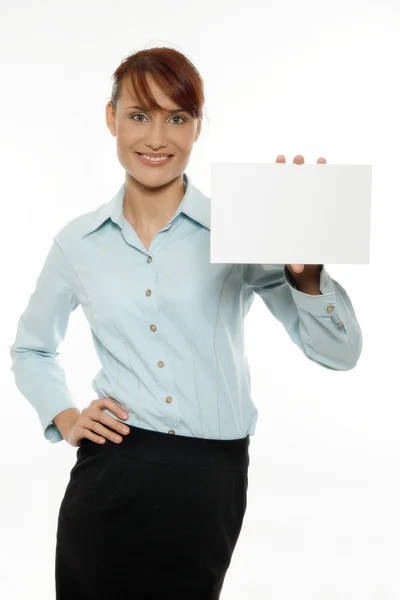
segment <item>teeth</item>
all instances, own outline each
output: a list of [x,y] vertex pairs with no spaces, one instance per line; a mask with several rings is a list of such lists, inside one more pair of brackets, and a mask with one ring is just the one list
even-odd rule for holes
[[162,157],[151,157],[144,154],[140,154],[140,155],[149,160],[154,161],[161,161],[166,159],[170,157],[166,156]]

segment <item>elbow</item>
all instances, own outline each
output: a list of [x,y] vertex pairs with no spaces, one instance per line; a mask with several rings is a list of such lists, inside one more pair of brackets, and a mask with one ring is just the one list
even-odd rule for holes
[[357,365],[361,356],[363,347],[363,338],[362,333],[359,328],[357,334],[354,338],[351,344],[351,351],[350,353],[351,357],[349,360],[350,366],[346,370],[350,370],[354,369]]
[[354,369],[357,365],[361,356],[362,352],[363,344],[363,340],[361,331],[358,331],[357,335],[352,338],[351,343],[348,344],[347,349],[342,355],[341,366],[338,366],[337,370],[344,371],[349,371]]
[[317,353],[314,348],[309,347],[305,344],[304,352],[309,359],[323,367],[331,370],[342,371],[349,371],[354,369],[357,365],[362,354],[363,342],[361,331],[359,331],[347,344],[341,343],[340,345],[334,344],[331,352]]

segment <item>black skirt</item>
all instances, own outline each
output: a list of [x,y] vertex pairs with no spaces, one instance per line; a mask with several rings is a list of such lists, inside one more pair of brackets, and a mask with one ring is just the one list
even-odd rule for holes
[[217,600],[240,533],[247,503],[249,452],[250,437],[233,440],[216,440],[195,438],[151,431],[128,425],[131,431],[119,445],[108,440],[100,445],[84,437],[77,451],[77,460],[70,473],[70,478],[60,507],[57,532],[55,566],[56,600],[62,600],[173,600]]

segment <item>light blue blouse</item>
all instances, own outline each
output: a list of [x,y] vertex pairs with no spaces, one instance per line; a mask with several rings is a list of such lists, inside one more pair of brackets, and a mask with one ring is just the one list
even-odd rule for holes
[[362,351],[362,334],[351,302],[344,288],[323,269],[320,278],[321,296],[304,294],[295,288],[285,265],[261,264],[210,264],[210,199],[197,189],[185,172],[186,192],[173,218],[154,236],[148,252],[123,213],[124,184],[109,202],[68,222],[55,236],[26,308],[19,319],[15,342],[9,347],[16,386],[37,412],[45,438],[51,442],[60,442],[63,438],[52,420],[60,412],[77,406],[66,384],[65,373],[58,360],[58,348],[65,336],[71,313],[80,306],[89,324],[93,341],[101,366],[91,383],[98,397],[112,397],[130,414],[126,423],[150,430],[211,439],[234,439],[254,434],[258,412],[251,398],[249,367],[244,348],[244,320],[257,294],[306,357],[328,369],[349,370],[355,367]]

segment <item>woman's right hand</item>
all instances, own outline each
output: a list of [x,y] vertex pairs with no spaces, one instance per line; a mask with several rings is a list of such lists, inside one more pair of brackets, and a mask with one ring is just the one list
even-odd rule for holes
[[73,424],[66,439],[69,444],[76,447],[80,445],[82,438],[87,438],[97,443],[104,443],[106,438],[115,443],[121,443],[124,438],[117,434],[125,435],[129,434],[130,428],[125,425],[104,412],[103,409],[106,409],[122,419],[127,419],[129,416],[119,405],[116,401],[108,397],[93,400],[88,407],[84,408],[78,418]]

